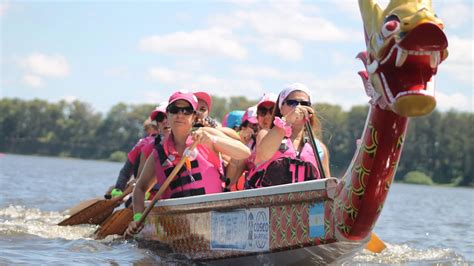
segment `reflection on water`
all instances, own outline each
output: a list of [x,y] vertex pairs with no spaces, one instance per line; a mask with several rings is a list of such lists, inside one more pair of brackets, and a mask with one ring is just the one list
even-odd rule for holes
[[[93,240],[93,234],[97,227],[92,225],[68,226],[63,227],[55,225],[67,217],[63,210],[74,205],[83,200],[100,196],[106,188],[114,183],[121,164],[105,162],[10,155],[0,157],[0,182],[2,189],[0,200],[0,264],[63,264],[67,263],[96,264],[124,264],[139,263],[148,264],[173,263],[181,262],[172,256],[161,257],[145,249],[138,248],[134,240],[124,240],[118,236],[110,237],[100,241]],[[378,255],[364,250],[345,262],[345,265],[374,263],[393,264],[460,264],[474,261],[474,244],[473,211],[471,205],[473,197],[472,189],[452,188],[443,188],[394,184],[390,192],[382,214],[374,230],[387,244],[388,248]]]

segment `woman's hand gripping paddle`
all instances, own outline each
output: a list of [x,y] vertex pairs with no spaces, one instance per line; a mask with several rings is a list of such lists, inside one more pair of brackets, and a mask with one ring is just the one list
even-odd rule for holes
[[83,202],[76,206],[72,208],[72,213],[70,217],[57,224],[63,226],[69,225],[88,224],[100,224],[111,215],[115,207],[117,207],[122,202],[123,198],[129,194],[133,191],[133,185],[129,185],[122,195],[115,197],[111,199],[91,200]]
[[[324,170],[322,166],[321,158],[319,156],[319,152],[317,146],[316,141],[313,134],[312,127],[309,120],[305,123],[305,127],[308,135],[310,139],[316,161],[320,170],[322,178],[326,178]],[[383,251],[386,247],[385,243],[381,240],[378,237],[375,233],[372,233],[370,239],[365,248],[372,252],[377,253],[379,253]]]
[[[196,140],[190,147],[186,149],[181,159],[170,174],[165,181],[161,186],[159,190],[154,196],[151,202],[148,206],[144,211],[140,219],[137,223],[137,228],[141,228],[145,219],[158,201],[161,196],[178,173],[182,167],[192,151],[194,150],[198,143]],[[121,230],[122,234],[126,229],[129,223],[132,221],[133,213],[129,208],[128,211],[120,210],[124,212],[117,215],[117,219],[110,219],[105,222],[96,232],[96,239],[102,239],[108,235],[115,234],[119,233]]]

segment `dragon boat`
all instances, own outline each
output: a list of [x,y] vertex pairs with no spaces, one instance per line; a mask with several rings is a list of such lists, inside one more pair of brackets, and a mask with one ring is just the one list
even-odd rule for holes
[[260,264],[264,263],[291,264],[310,262],[315,263],[328,263],[351,255],[364,247],[379,216],[396,171],[403,145],[409,118],[428,114],[437,106],[434,94],[434,78],[439,64],[446,59],[448,42],[443,30],[443,22],[433,13],[431,1],[425,0],[410,1],[406,0],[392,0],[384,10],[373,0],[360,0],[359,5],[364,25],[366,40],[366,50],[357,56],[364,64],[365,70],[359,72],[367,94],[370,98],[370,108],[361,138],[349,167],[341,178],[331,178],[245,191],[231,192],[160,201],[153,209],[147,219],[144,228],[137,238],[141,245],[158,251],[165,247],[169,252],[181,255],[190,260],[220,264],[237,263]]

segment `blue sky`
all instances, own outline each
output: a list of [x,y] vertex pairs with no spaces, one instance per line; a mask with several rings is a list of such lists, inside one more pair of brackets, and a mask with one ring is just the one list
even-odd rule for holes
[[[346,110],[356,104],[365,104],[368,100],[356,71],[363,70],[363,64],[355,59],[356,54],[365,48],[362,23],[356,0],[292,1],[134,1],[12,1],[0,0],[1,53],[0,70],[0,97],[15,97],[25,99],[41,98],[51,101],[76,99],[90,103],[96,111],[105,112],[119,102],[133,104],[162,102],[174,91],[182,89],[207,91],[212,94],[224,97],[242,95],[256,100],[265,92],[278,93],[285,84],[299,81],[309,86],[316,101],[341,105]],[[434,10],[445,23],[449,44],[449,57],[439,68],[436,83],[439,110],[454,109],[473,112],[473,0],[433,0]],[[383,7],[388,1],[379,1]]]

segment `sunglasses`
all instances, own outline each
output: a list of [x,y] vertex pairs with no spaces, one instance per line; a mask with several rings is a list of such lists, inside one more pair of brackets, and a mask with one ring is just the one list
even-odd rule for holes
[[301,101],[292,99],[288,99],[284,101],[285,104],[293,108],[297,106],[298,105],[307,106],[311,106],[311,102],[309,101]]
[[194,113],[194,110],[192,106],[180,107],[179,107],[175,105],[171,105],[167,107],[167,112],[171,113],[172,114],[176,114],[181,113],[185,115],[190,115]]
[[166,114],[160,112],[160,113],[157,114],[155,118],[155,120],[158,124],[159,123],[163,122],[166,117]]
[[254,132],[258,131],[258,124],[251,123],[247,120],[241,124],[242,129],[244,127],[249,127],[249,128],[253,129]]
[[262,107],[258,107],[257,111],[257,115],[262,117],[267,115],[267,113],[270,114],[272,114],[273,110],[273,107],[268,108]]

